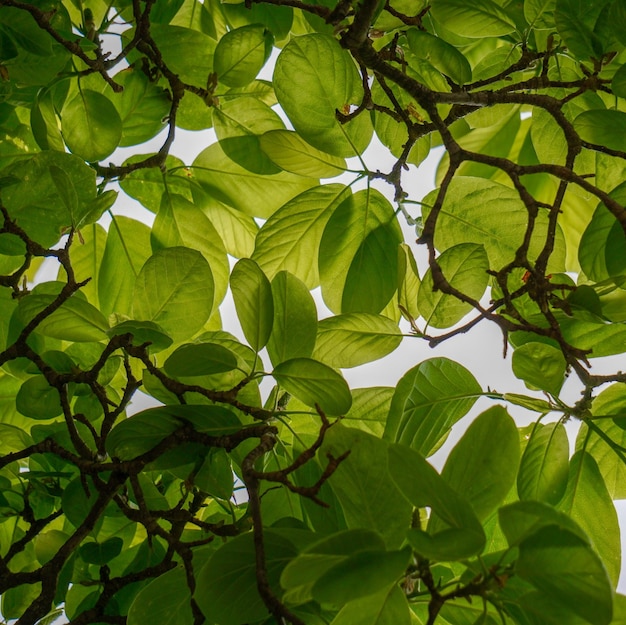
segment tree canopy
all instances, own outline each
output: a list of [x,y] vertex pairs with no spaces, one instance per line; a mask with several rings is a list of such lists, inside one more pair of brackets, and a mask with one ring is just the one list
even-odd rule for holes
[[[214,625],[608,625],[626,620],[626,597],[617,592],[622,544],[614,500],[626,498],[626,373],[594,371],[594,359],[626,353],[626,3],[619,0],[171,0],[0,0],[0,614],[17,624]],[[412,361],[396,386],[350,387],[341,371],[384,358],[406,341],[434,347],[472,331],[478,323],[499,327],[511,371],[526,384],[526,393],[483,386],[466,366],[440,355]],[[428,460],[480,398],[487,405],[455,444],[439,472]],[[212,129],[215,138],[189,163],[174,155],[181,132]],[[432,151],[440,155],[434,191],[418,196],[410,180]],[[222,329],[225,296],[234,302],[240,333]],[[149,219],[120,209],[129,196],[145,207]],[[318,286],[328,315],[311,294]],[[525,417],[519,427],[508,412]]]

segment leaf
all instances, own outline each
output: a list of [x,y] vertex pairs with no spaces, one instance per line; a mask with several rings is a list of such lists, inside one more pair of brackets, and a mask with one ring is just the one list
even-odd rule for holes
[[201,329],[211,315],[213,302],[213,278],[211,270],[207,262],[199,252],[183,247],[173,247],[158,251],[147,260],[138,274],[134,290],[133,314],[137,320],[153,321],[158,324],[177,342],[190,337]]
[[263,151],[279,168],[292,173],[315,178],[332,178],[345,172],[346,168],[345,159],[327,153],[313,147],[309,144],[295,132],[281,129],[267,131],[260,138],[260,146]]
[[355,65],[348,53],[342,49],[334,38],[319,34],[310,34],[292,39],[282,50],[277,60],[274,72],[274,86],[279,103],[291,121],[298,134],[314,147],[327,153],[342,157],[349,157],[361,152],[369,143],[372,132],[371,124],[366,116],[359,116],[345,128],[338,122],[335,110],[345,110],[351,105],[360,105],[363,93],[361,81]]
[[421,284],[416,261],[409,246],[402,242],[398,249],[398,304],[404,308],[403,317],[407,312],[413,320],[419,317],[419,310],[417,306],[418,295]]
[[[461,243],[471,243],[482,244],[487,252],[491,269],[497,269],[514,259],[516,251],[522,243],[528,220],[528,214],[526,209],[515,190],[492,181],[473,177],[457,176],[452,180],[445,197],[442,210],[438,216],[435,237],[435,246],[442,251]],[[541,212],[536,219],[535,232],[529,247],[529,258],[535,258],[545,243],[547,216]],[[557,236],[550,266],[556,271],[562,270],[565,256],[562,235],[559,230]],[[434,192],[424,198],[426,206],[434,204]],[[498,205],[498,212],[494,213],[490,207]]]
[[57,417],[62,414],[62,407],[59,392],[55,387],[51,386],[43,376],[36,376],[28,379],[22,384],[15,398],[15,408],[23,415],[29,418],[39,420],[46,420]]
[[611,89],[615,95],[622,98],[626,97],[626,65],[622,65],[615,73],[611,82]]
[[257,75],[269,57],[272,49],[274,38],[269,30],[258,24],[251,24],[230,31],[221,37],[215,49],[214,69],[220,82],[232,87],[242,86],[252,81]]
[[550,504],[557,504],[564,494],[567,483],[569,468],[569,442],[564,426],[560,423],[544,425],[537,423],[533,428],[522,457],[517,482],[517,488],[520,499],[541,501]]
[[574,121],[574,127],[584,141],[594,144],[605,146],[611,149],[621,151],[624,149],[623,142],[619,140],[621,134],[626,132],[626,113],[616,110],[589,110],[578,115]]
[[170,347],[173,341],[163,330],[158,324],[148,321],[141,321],[130,320],[119,323],[106,332],[110,337],[129,333],[133,336],[133,345],[140,345],[149,344],[148,348],[151,353],[156,353]]
[[396,388],[391,405],[384,435],[386,439],[409,446],[427,456],[435,450],[441,438],[445,436],[454,423],[467,413],[481,393],[481,389],[471,373],[460,364],[445,358],[434,358],[425,361],[408,371],[401,379]]
[[432,13],[436,20],[444,25],[448,29],[458,35],[471,38],[494,37],[510,34],[515,28],[515,24],[511,18],[497,3],[490,0],[475,0],[470,5],[462,0],[435,0],[432,4]]
[[280,207],[295,196],[316,184],[316,180],[283,172],[271,175],[254,174],[228,158],[220,144],[212,144],[197,156],[192,166],[197,180],[206,192],[220,201],[248,215],[266,219]]
[[317,313],[314,301],[306,286],[294,276],[283,270],[275,276],[271,284],[273,303],[273,324],[267,347],[272,364],[276,365],[292,358],[308,358],[313,352],[317,331]]
[[280,363],[274,368],[272,375],[281,386],[308,406],[314,407],[317,403],[326,414],[335,416],[345,414],[350,408],[352,399],[349,387],[341,375],[326,365],[309,358],[295,358]]
[[[447,249],[437,260],[440,269],[450,286],[463,294],[476,300],[480,300],[486,289],[489,281],[489,260],[483,246],[479,244],[459,244]],[[454,296],[435,289],[439,284],[439,279],[435,279],[430,266],[422,280],[417,299],[417,306],[427,325],[437,328],[447,328],[459,322],[472,308],[471,304],[462,301]]]
[[130,460],[144,454],[158,444],[169,435],[186,424],[190,424],[195,430],[214,436],[218,436],[238,431],[241,427],[240,423],[236,416],[229,410],[220,406],[184,404],[180,405],[165,406],[144,410],[118,423],[112,430],[107,438],[106,447],[109,455],[124,460]]
[[595,24],[602,6],[606,4],[605,0],[596,1],[589,3],[579,0],[556,0],[554,19],[559,35],[571,53],[581,60],[592,58],[599,58],[603,52],[601,39],[593,32]]
[[410,29],[406,34],[411,51],[419,58],[427,60],[437,69],[460,85],[471,82],[472,76],[471,66],[465,56],[453,46],[444,40],[425,31]]
[[266,276],[254,260],[246,259],[240,259],[235,265],[231,274],[230,281],[231,290],[240,323],[247,341],[254,350],[258,351],[266,345],[271,333],[274,319],[274,305],[271,284]]
[[376,437],[361,431],[336,424],[326,433],[322,447],[322,453],[329,453],[336,458],[349,451],[349,456],[341,462],[329,481],[331,487],[341,505],[347,525],[350,529],[361,528],[374,530],[382,536],[388,548],[392,549],[399,548],[404,541],[406,530],[410,523],[412,507],[403,497],[387,469],[387,444]]
[[379,437],[382,437],[388,412],[394,389],[389,387],[377,387],[373,387],[352,389],[353,402],[350,410],[344,417],[342,421],[346,426],[355,427]]
[[516,572],[553,600],[564,606],[594,625],[608,625],[612,617],[612,592],[610,583],[601,561],[587,543],[576,534],[566,529],[547,525],[520,543],[520,553],[516,566]]
[[113,103],[105,96],[95,91],[83,89],[64,105],[61,111],[61,129],[65,143],[71,152],[87,161],[93,162],[102,160],[111,154],[118,146],[122,137],[122,121]]
[[215,309],[221,302],[226,294],[230,269],[227,256],[221,238],[208,217],[201,211],[199,207],[177,194],[164,193],[151,233],[151,242],[153,251],[174,247],[186,247],[200,252],[209,264],[214,282],[214,293],[212,305]]
[[409,625],[411,621],[409,605],[405,595],[397,585],[393,585],[390,589],[384,589],[372,595],[351,601],[345,604],[331,623],[331,625]]
[[[470,502],[479,520],[484,521],[504,499],[514,484],[517,474],[520,454],[519,435],[514,422],[505,409],[500,406],[493,406],[475,419],[450,453],[440,475],[456,492],[461,493]],[[497,441],[497,445],[493,445],[493,440]]]
[[360,191],[344,200],[334,211],[326,226],[320,243],[319,256],[319,271],[323,297],[326,304],[334,313],[365,312],[379,314],[394,296],[398,281],[398,258],[397,247],[403,240],[392,206],[377,190],[370,189]]
[[163,366],[167,374],[176,377],[208,375],[230,371],[237,367],[237,357],[223,345],[207,343],[193,343],[180,346],[168,357]]
[[395,444],[389,446],[388,457],[390,474],[406,499],[414,506],[420,508],[428,506],[446,526],[441,530],[441,524],[436,528],[429,527],[427,532],[413,527],[407,537],[414,549],[424,557],[436,560],[460,560],[481,552],[485,544],[485,536],[479,521],[468,501],[460,497],[424,458],[417,452],[403,445]]
[[318,263],[310,261],[317,258],[324,229],[336,208],[349,194],[348,189],[342,185],[336,184],[320,185],[305,191],[286,203],[269,217],[257,235],[252,259],[256,261],[271,280],[281,270],[288,271],[301,280],[311,289],[319,285]]
[[342,368],[353,367],[382,358],[396,349],[402,341],[402,335],[396,323],[384,316],[365,313],[349,313],[328,318],[318,322],[317,338],[313,354],[315,358],[333,367]]
[[141,589],[134,599],[127,616],[128,625],[139,625],[149,619],[164,625],[192,625],[194,619],[190,604],[191,594],[187,582],[184,565],[179,565],[159,576]]
[[88,563],[102,566],[116,557],[121,553],[123,546],[123,539],[116,536],[108,539],[100,543],[96,542],[91,542],[85,543],[80,547],[79,552],[81,559]]
[[561,350],[548,344],[531,341],[516,348],[513,354],[512,366],[515,376],[523,380],[530,389],[541,389],[557,397],[565,379],[566,369],[566,362]]
[[98,296],[102,313],[107,314],[114,312],[125,314],[130,314],[133,303],[133,290],[136,278],[144,264],[151,254],[150,239],[150,230],[144,223],[122,216],[116,216],[110,225],[102,258],[98,279]]
[[602,560],[603,566],[613,584],[617,584],[621,566],[620,533],[617,514],[602,476],[594,459],[583,451],[579,451],[571,458],[569,475],[565,494],[557,507],[570,516],[587,534],[593,547]]
[[554,13],[556,5],[556,0],[524,0],[524,15],[527,22],[533,29],[551,29],[555,28],[554,19]]
[[[199,606],[209,621],[217,622],[221,625],[239,625],[243,623],[260,621],[268,616],[268,611],[257,589],[255,551],[252,533],[247,533],[230,540],[216,551],[198,573],[196,577],[197,582],[195,598]],[[265,529],[263,534],[268,582],[276,594],[279,589],[278,581],[284,568],[297,554],[295,547],[275,530]]]

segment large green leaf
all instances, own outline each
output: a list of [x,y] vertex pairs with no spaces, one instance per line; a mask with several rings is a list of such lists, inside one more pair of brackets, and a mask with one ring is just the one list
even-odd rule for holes
[[384,316],[365,313],[348,313],[321,320],[318,325],[317,339],[313,356],[317,359],[333,367],[343,368],[356,366],[382,358],[397,348],[402,340],[402,335],[396,323]]
[[295,132],[286,130],[270,130],[260,137],[261,148],[274,163],[283,170],[300,175],[318,178],[331,178],[342,174],[346,169],[345,159],[324,152],[313,147]]
[[[268,616],[268,611],[257,589],[257,570],[254,539],[252,533],[246,533],[228,541],[215,552],[197,574],[195,598],[202,611],[210,622],[216,622],[222,625],[240,625],[244,623],[260,621]],[[289,561],[297,555],[297,551],[293,545],[276,531],[264,529],[263,538],[268,581],[276,594],[280,591],[278,581],[282,571]]]
[[544,425],[537,423],[533,429],[521,459],[520,468],[517,480],[517,488],[520,499],[541,501],[551,504],[556,504],[564,495],[567,483],[569,468],[569,443],[564,426],[560,423]]
[[330,415],[344,415],[350,408],[352,399],[349,387],[342,376],[333,369],[324,364],[309,358],[294,358],[280,363],[274,368],[272,375],[283,388],[307,405],[313,407],[317,404],[326,413]]
[[[447,249],[437,260],[440,269],[449,285],[463,294],[476,300],[480,300],[488,284],[489,276],[487,272],[489,268],[489,261],[483,245],[467,243],[456,245]],[[447,328],[459,322],[472,308],[471,304],[464,302],[453,295],[447,294],[440,290],[433,290],[437,284],[433,275],[432,268],[429,268],[422,280],[418,294],[417,306],[427,325],[437,328]]]
[[[520,454],[519,435],[514,422],[502,406],[494,406],[475,419],[450,453],[441,473],[442,478],[457,492],[463,495],[471,504],[479,520],[484,521],[504,499],[515,482]],[[493,446],[493,440],[498,440],[497,445]]]
[[201,152],[192,164],[195,177],[209,195],[213,195],[220,201],[250,216],[267,218],[287,201],[316,184],[313,179],[283,172],[270,175],[255,174],[230,159],[219,144],[213,144]]
[[445,358],[434,358],[425,361],[408,371],[399,382],[393,397],[385,430],[385,439],[406,444],[427,456],[434,452],[442,438],[446,436],[453,424],[467,413],[481,393],[481,389],[472,374],[460,364]]
[[277,60],[274,75],[274,86],[279,102],[299,134],[314,147],[334,155],[347,157],[363,151],[370,141],[372,129],[369,117],[361,115],[345,127],[336,118],[336,111],[348,110],[350,105],[360,105],[363,95],[362,83],[356,67],[348,52],[343,50],[334,38],[319,34],[312,34],[292,39],[283,49]]
[[234,267],[230,279],[230,286],[238,316],[244,335],[252,348],[257,352],[266,345],[271,333],[274,320],[274,304],[271,285],[267,277],[255,262],[249,259],[240,259]]
[[429,523],[428,532],[412,527],[407,538],[416,551],[425,557],[437,560],[454,560],[467,558],[483,550],[485,542],[485,535],[478,519],[470,503],[457,494],[426,460],[417,452],[403,445],[395,444],[389,446],[389,470],[394,481],[400,489],[405,498],[418,508],[429,507],[439,518],[438,528]]
[[156,252],[144,264],[137,277],[134,290],[133,314],[136,319],[156,322],[178,342],[190,337],[201,329],[210,316],[213,308],[214,284],[211,268],[205,259],[199,252],[183,247],[170,247]]
[[621,567],[620,530],[616,511],[602,476],[593,457],[583,451],[579,451],[572,457],[566,491],[558,507],[580,525],[589,537],[591,544],[602,560],[605,569],[613,584],[617,584]]
[[133,291],[136,278],[151,253],[150,238],[150,229],[144,224],[139,221],[122,216],[116,216],[110,224],[105,247],[99,269],[98,280],[98,296],[102,313],[107,314],[115,312],[129,315],[131,313],[133,302]]
[[[442,209],[438,215],[435,233],[435,246],[442,251],[461,243],[471,243],[482,244],[487,252],[491,269],[498,269],[513,260],[518,249],[523,241],[528,222],[528,213],[521,199],[514,189],[485,179],[466,176],[456,176],[448,187]],[[547,214],[540,212],[536,219],[534,232],[528,252],[528,256],[531,261],[537,257],[546,242],[548,221]],[[551,256],[549,265],[552,271],[560,271],[564,270],[565,248],[562,232],[558,228],[554,251]],[[433,192],[424,199],[425,206],[433,206],[437,192]],[[498,210],[494,211],[492,206],[497,206]]]
[[164,193],[151,233],[151,242],[153,251],[174,247],[186,247],[200,252],[209,264],[214,281],[213,308],[219,305],[226,294],[230,269],[228,259],[220,236],[207,216],[200,208],[180,195],[176,194]]
[[63,138],[70,151],[86,161],[99,161],[110,155],[120,144],[123,130],[122,121],[118,112],[111,100],[98,92],[87,89],[80,89],[78,93],[65,104],[61,112]]
[[319,285],[318,263],[311,261],[317,258],[323,231],[336,208],[345,199],[349,192],[343,185],[329,184],[310,188],[289,201],[276,211],[265,223],[257,235],[253,258],[271,279],[281,270],[289,271],[305,283],[308,288],[313,288]]
[[604,51],[602,39],[593,31],[600,12],[609,0],[594,0],[590,3],[583,0],[556,0],[554,19],[556,27],[561,38],[571,53],[581,60],[586,60],[592,57],[599,58]]
[[548,598],[568,608],[593,625],[608,625],[612,618],[612,589],[604,567],[600,559],[587,543],[576,534],[565,528],[553,526],[545,526],[521,542],[520,553],[516,566],[516,573],[531,583]]
[[383,537],[388,548],[399,548],[404,539],[410,523],[412,505],[402,497],[401,490],[397,487],[387,469],[387,444],[371,434],[351,428],[347,428],[340,424],[335,424],[326,434],[322,448],[323,453],[331,453],[335,458],[349,451],[349,456],[342,462],[334,473],[329,482],[343,510],[346,522],[349,528],[363,528],[377,531]]
[[512,363],[513,372],[518,378],[523,380],[530,389],[540,389],[558,396],[560,390],[565,379],[566,369],[566,362],[561,350],[549,344],[531,341],[516,348],[513,354]]
[[506,35],[515,29],[515,23],[507,12],[497,3],[491,0],[478,0],[468,3],[461,0],[433,0],[431,9],[435,18],[447,28],[456,34],[472,38],[490,37]]
[[411,621],[410,611],[406,595],[396,584],[389,589],[384,589],[372,595],[351,601],[345,604],[330,625],[409,625]]
[[271,32],[261,25],[253,24],[231,30],[220,39],[215,49],[214,69],[220,82],[232,87],[242,86],[249,83],[254,79],[269,57],[273,44],[273,37]]
[[554,29],[554,12],[556,5],[556,0],[524,0],[524,15],[529,25],[535,29]]
[[273,319],[272,328],[267,347],[271,361],[275,365],[293,358],[308,358],[313,352],[317,331],[317,313],[314,300],[305,285],[293,275],[286,271],[281,271],[276,275],[271,284],[273,304]]
[[237,358],[235,354],[222,345],[207,343],[194,343],[183,345],[178,348],[168,357],[163,366],[168,375],[179,377],[184,377],[208,375],[230,371],[237,367]]
[[328,307],[335,313],[361,312],[380,313],[391,299],[396,291],[398,280],[398,258],[397,247],[402,241],[402,236],[391,204],[376,189],[366,189],[348,197],[336,208],[327,224],[320,244],[319,259],[319,269],[323,298]]
[[145,619],[155,620],[164,625],[191,625],[194,621],[190,604],[191,592],[188,585],[184,565],[179,565],[158,577],[140,591],[135,598],[128,613],[127,621],[129,625],[138,625],[145,623]]
[[626,113],[616,110],[591,110],[581,113],[574,121],[574,127],[582,139],[587,142],[604,146],[616,150],[624,150],[624,145],[620,138],[626,133]]

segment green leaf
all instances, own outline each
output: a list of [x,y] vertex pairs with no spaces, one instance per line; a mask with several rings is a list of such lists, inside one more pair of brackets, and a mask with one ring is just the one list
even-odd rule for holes
[[533,29],[545,29],[549,30],[555,28],[554,17],[554,13],[556,5],[556,0],[524,0],[524,15],[527,22]]
[[294,276],[284,270],[276,275],[271,284],[273,303],[273,324],[267,347],[271,361],[275,365],[293,358],[307,358],[312,355],[315,344],[317,331],[317,313],[314,301],[306,286]]
[[319,285],[318,263],[310,261],[317,258],[323,231],[336,208],[349,194],[348,188],[338,184],[328,184],[309,189],[287,202],[272,215],[267,220],[257,235],[254,252],[252,257],[271,280],[281,270],[288,271],[301,280],[311,289]]
[[[435,234],[435,245],[440,251],[461,243],[483,244],[488,256],[491,269],[499,269],[514,259],[517,250],[522,244],[528,221],[528,213],[517,192],[513,189],[489,180],[474,177],[456,176],[448,187],[441,211],[438,216]],[[529,259],[535,259],[545,243],[548,223],[547,214],[540,212],[536,219],[534,232],[528,252]],[[553,253],[549,265],[552,271],[562,271],[564,267],[565,251],[562,232],[558,229]],[[432,206],[435,200],[435,191],[423,198],[426,206]],[[498,211],[494,212],[491,207],[498,205]]]
[[[239,625],[243,623],[260,621],[268,616],[268,611],[257,589],[255,549],[252,533],[247,533],[228,541],[213,554],[196,576],[197,583],[195,597],[196,601],[209,622],[216,622],[222,625]],[[284,568],[297,554],[296,548],[276,531],[265,529],[263,535],[268,581],[274,592],[280,597],[278,581]]]
[[230,269],[226,251],[219,234],[209,219],[200,208],[180,195],[176,194],[164,193],[151,233],[151,242],[153,251],[174,247],[186,247],[200,252],[209,264],[213,278],[214,284],[213,307],[217,308],[226,294]]
[[[517,474],[520,454],[519,435],[514,422],[502,406],[493,406],[475,419],[450,453],[440,476],[457,492],[461,493],[470,502],[479,520],[484,521],[504,499],[514,484]],[[499,442],[494,446],[493,440]]]
[[477,0],[469,4],[461,0],[433,0],[431,11],[435,19],[455,34],[471,38],[494,37],[510,34],[515,28],[515,24],[509,15],[495,2],[491,0]]
[[420,508],[428,506],[445,525],[445,528],[431,528],[429,523],[428,533],[416,528],[411,529],[407,537],[414,549],[424,557],[436,560],[461,560],[481,552],[485,544],[485,535],[469,501],[460,497],[436,471],[419,453],[403,445],[395,444],[389,446],[388,457],[390,474],[406,499],[414,506]]
[[272,162],[261,148],[261,137],[264,133],[278,129],[284,129],[284,124],[278,114],[266,104],[255,98],[249,97],[240,97],[235,99],[222,102],[218,107],[213,107],[213,123],[216,134],[222,148],[227,156],[235,162],[251,172],[264,175],[276,174],[282,170]]
[[341,606],[352,600],[379,592],[394,584],[405,572],[411,558],[411,550],[406,548],[398,551],[388,551],[372,550],[362,551],[352,555],[325,572],[314,584],[312,590],[313,598],[319,602]]
[[341,368],[353,367],[382,358],[396,349],[402,341],[402,335],[396,323],[384,316],[365,313],[349,313],[342,315],[326,318],[318,323],[317,338],[313,355],[317,359],[332,367]]
[[284,172],[270,175],[255,174],[239,165],[230,159],[219,144],[213,144],[201,152],[193,163],[193,172],[200,184],[207,193],[222,202],[250,216],[267,218],[290,199],[316,184],[316,180]]
[[324,364],[308,358],[293,358],[277,365],[271,374],[281,386],[308,406],[314,407],[317,403],[324,412],[330,415],[341,415],[346,413],[350,408],[352,401],[350,390],[342,376],[333,369]]
[[567,483],[569,468],[569,442],[564,426],[560,423],[544,425],[537,423],[533,428],[522,457],[517,482],[517,488],[520,499],[541,501],[550,504],[557,504],[564,495]]
[[472,76],[471,66],[465,56],[453,46],[444,40],[425,31],[410,29],[406,34],[411,51],[419,58],[427,60],[437,69],[460,85],[471,82]]
[[281,585],[287,592],[286,599],[291,602],[302,603],[311,600],[313,587],[316,582],[337,565],[345,562],[352,556],[359,553],[373,550],[384,551],[385,544],[380,534],[374,531],[365,529],[351,529],[334,533],[319,540],[306,547],[297,557],[290,561],[282,572],[280,580]]
[[403,239],[391,204],[375,188],[358,192],[347,198],[336,208],[328,222],[321,240],[319,254],[319,270],[323,297],[326,304],[334,313],[365,312],[379,314],[394,296],[398,281],[398,255],[397,248]]
[[266,345],[271,333],[274,320],[274,304],[271,284],[266,276],[254,260],[246,259],[241,259],[235,265],[231,274],[230,281],[231,290],[240,323],[247,341],[254,350],[258,351]]
[[620,532],[617,514],[603,478],[593,457],[583,451],[579,451],[571,458],[569,475],[565,494],[557,507],[570,516],[587,534],[593,547],[602,560],[604,568],[613,584],[617,584],[621,567]]
[[409,605],[406,596],[396,584],[389,589],[384,589],[372,595],[351,601],[344,605],[333,620],[330,625],[410,625],[411,621]]
[[150,229],[144,224],[136,220],[121,216],[116,216],[110,225],[103,254],[98,277],[98,296],[102,313],[107,314],[114,312],[130,315],[133,305],[133,291],[136,279],[142,267],[151,254],[150,237]]
[[[467,296],[479,301],[486,289],[489,281],[489,260],[483,246],[479,244],[466,244],[456,245],[447,249],[437,260],[440,269],[450,286]],[[435,289],[438,285],[438,281],[434,277],[430,266],[422,280],[417,299],[417,306],[427,325],[437,328],[447,328],[459,322],[465,315],[473,309],[471,304],[462,301],[454,296]]]
[[599,58],[603,52],[601,39],[593,31],[599,14],[603,6],[607,4],[607,0],[595,0],[588,2],[581,0],[556,0],[554,19],[556,27],[561,38],[571,53],[581,60],[586,60],[590,58]]
[[163,625],[192,625],[194,619],[190,604],[191,594],[187,582],[184,565],[179,565],[161,575],[142,588],[134,599],[129,611],[127,619],[128,625],[140,625],[148,619]]
[[355,65],[348,52],[343,50],[333,37],[319,34],[310,34],[292,39],[283,49],[277,60],[274,72],[274,86],[278,100],[299,135],[319,150],[342,157],[352,156],[363,151],[369,143],[372,133],[372,128],[368,116],[361,115],[345,127],[340,124],[336,116],[336,110],[345,111],[351,105],[360,105],[363,94],[362,83]]
[[176,349],[167,359],[164,364],[164,368],[167,374],[176,377],[208,375],[230,371],[237,367],[237,357],[223,345],[207,343],[193,343],[183,345]]
[[398,304],[404,308],[403,317],[407,313],[413,319],[419,318],[419,310],[417,306],[418,295],[421,284],[416,261],[412,251],[407,244],[401,243],[398,249]]
[[214,69],[220,82],[232,87],[242,86],[252,81],[257,75],[269,57],[273,44],[273,37],[270,31],[261,25],[254,24],[233,29],[220,38],[215,50]]
[[71,152],[87,161],[93,162],[102,160],[111,154],[120,144],[122,136],[122,120],[113,103],[105,96],[95,91],[83,89],[64,105],[61,111],[61,128],[64,140]]
[[608,625],[612,617],[612,593],[611,586],[602,562],[586,542],[574,533],[566,529],[553,526],[545,526],[521,542],[520,553],[516,566],[516,573],[554,601],[568,608],[593,625]]
[[543,390],[556,396],[558,395],[565,379],[566,369],[566,362],[561,350],[549,344],[531,341],[516,348],[512,358],[512,366],[515,376],[524,381],[528,388]]
[[623,142],[619,139],[626,131],[626,113],[616,110],[589,110],[578,115],[574,121],[574,127],[584,141],[595,144],[602,145],[614,150],[623,151],[624,147]]
[[352,389],[353,403],[349,412],[344,417],[342,421],[346,426],[355,427],[378,437],[382,437],[394,389],[389,387],[379,387],[375,386],[373,387]]
[[152,353],[156,353],[170,347],[173,341],[163,330],[158,324],[148,321],[143,321],[127,320],[116,325],[106,332],[111,337],[128,333],[132,334],[133,340],[133,345],[140,345],[149,344],[148,350]]
[[349,451],[349,456],[341,462],[329,481],[331,487],[341,505],[348,528],[364,528],[377,531],[383,537],[388,548],[393,549],[399,548],[404,540],[407,528],[410,524],[412,505],[403,498],[401,492],[387,469],[387,444],[378,438],[360,430],[345,427],[341,424],[336,424],[326,433],[322,447],[322,454],[329,453],[336,458]]
[[151,408],[140,412],[118,423],[113,429],[107,438],[106,446],[108,454],[112,457],[117,457],[123,460],[131,460],[149,451],[169,435],[186,424],[190,424],[195,430],[214,436],[229,434],[239,430],[241,426],[236,416],[229,410],[220,406],[184,404]]
[[622,65],[615,73],[611,82],[611,89],[615,95],[622,98],[626,97],[626,65]]
[[442,438],[446,436],[453,424],[467,413],[481,393],[481,389],[472,374],[460,364],[445,358],[434,358],[425,361],[408,371],[401,379],[397,386],[393,397],[385,430],[385,438],[409,446],[427,456],[434,452]]
[[45,420],[57,417],[62,414],[61,398],[57,389],[51,386],[43,376],[36,376],[26,380],[21,386],[15,398],[15,408],[23,415],[29,418],[39,420]]
[[116,536],[108,539],[100,543],[96,542],[89,542],[82,545],[79,550],[80,557],[86,562],[101,566],[112,560],[121,553],[123,546],[123,539]]
[[260,138],[260,145],[262,150],[277,166],[286,171],[304,176],[319,178],[330,178],[343,174],[346,169],[345,159],[327,153],[313,147],[309,144],[295,132],[281,129],[267,131]]
[[112,95],[107,89],[107,94],[115,105],[122,122],[122,135],[119,143],[120,147],[126,147],[141,144],[152,138],[163,129],[170,111],[171,102],[167,90],[152,83],[143,72],[132,66],[115,74],[115,81],[123,86],[123,90],[120,95]]
[[190,337],[201,329],[210,316],[213,308],[213,278],[210,266],[199,252],[183,247],[173,247],[158,251],[147,260],[141,269],[135,283],[133,313],[137,320],[153,321],[158,324],[177,342]]

